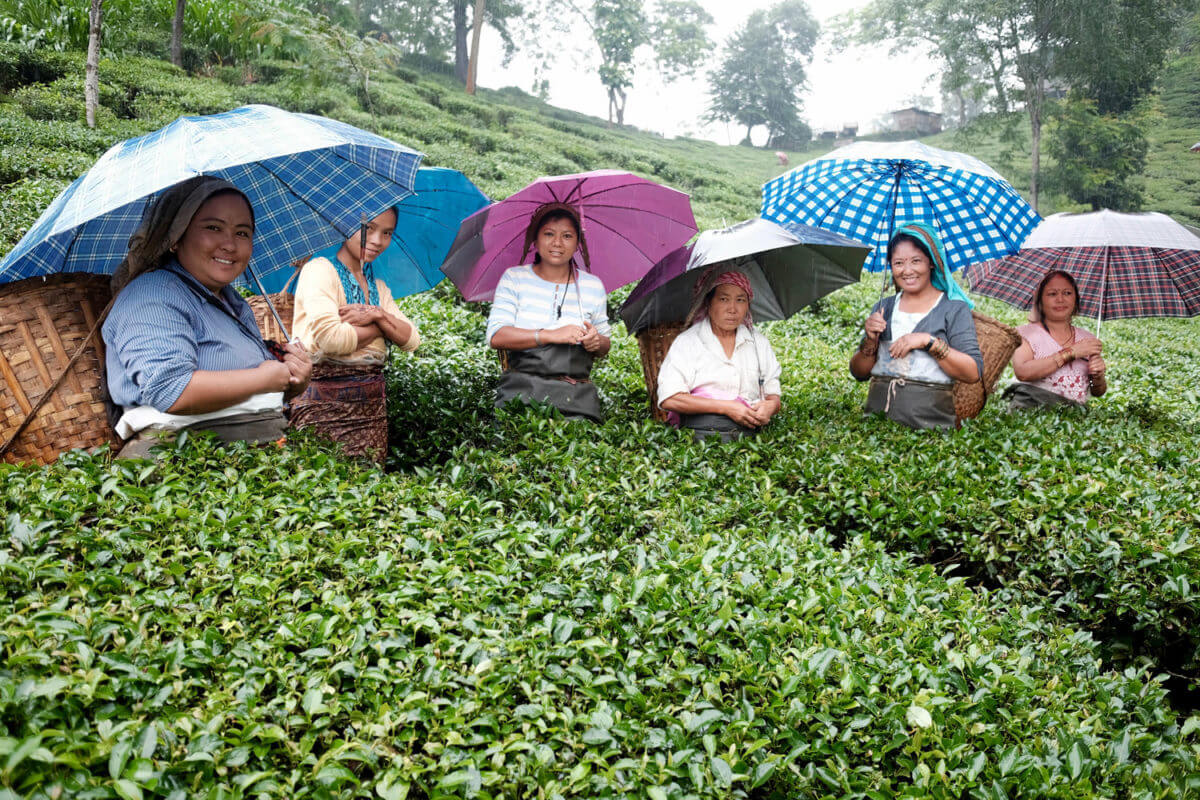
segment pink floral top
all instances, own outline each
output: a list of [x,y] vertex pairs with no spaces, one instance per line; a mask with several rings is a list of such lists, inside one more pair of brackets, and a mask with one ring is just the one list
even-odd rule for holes
[[[1088,359],[1077,358],[1045,377],[1030,383],[1069,399],[1081,403],[1085,403],[1089,395]],[[1054,340],[1041,324],[1036,322],[1020,326],[1018,331],[1024,340],[1030,344],[1034,358],[1044,358],[1053,355],[1065,347]],[[1095,337],[1086,330],[1074,327],[1075,336],[1072,345]]]

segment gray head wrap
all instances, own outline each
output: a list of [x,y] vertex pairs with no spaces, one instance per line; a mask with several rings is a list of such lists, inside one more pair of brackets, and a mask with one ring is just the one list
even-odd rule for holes
[[199,175],[174,185],[158,196],[146,212],[138,228],[129,240],[127,255],[114,273],[111,284],[114,295],[142,272],[158,269],[172,258],[172,250],[183,236],[192,219],[204,202],[218,192],[233,191],[245,198],[251,210],[252,224],[254,219],[253,207],[246,195],[233,184],[223,179]]

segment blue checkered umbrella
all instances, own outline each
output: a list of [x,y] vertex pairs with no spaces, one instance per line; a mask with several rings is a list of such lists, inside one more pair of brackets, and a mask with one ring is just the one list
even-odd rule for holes
[[115,145],[55,199],[0,265],[0,283],[61,272],[112,273],[123,259],[129,239],[158,192],[197,174],[227,178],[250,198],[256,215],[254,254],[249,266],[262,278],[278,271],[291,274],[289,261],[343,240],[358,229],[363,212],[372,217],[412,192],[421,154],[384,138],[336,120],[284,111],[268,105],[250,105],[212,116],[183,117],[157,131]]
[[886,241],[898,223],[923,222],[932,225],[942,237],[951,269],[1014,253],[1041,219],[1006,180],[981,161],[965,154],[941,150],[913,141],[896,142],[859,142],[836,150],[800,166],[764,185],[761,217],[780,223],[796,222],[823,228],[872,245],[874,250],[864,266],[874,273],[886,268]]

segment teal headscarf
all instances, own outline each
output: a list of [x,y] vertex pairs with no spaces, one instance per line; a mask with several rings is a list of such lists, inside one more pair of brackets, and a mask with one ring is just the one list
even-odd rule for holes
[[925,223],[913,222],[899,225],[893,233],[892,239],[901,234],[906,234],[916,239],[929,253],[933,261],[931,280],[933,286],[947,295],[950,299],[961,300],[973,309],[975,305],[951,275],[944,247],[939,235],[933,227]]

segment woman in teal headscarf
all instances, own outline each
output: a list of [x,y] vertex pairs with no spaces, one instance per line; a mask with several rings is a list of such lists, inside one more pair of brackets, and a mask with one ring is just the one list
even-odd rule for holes
[[979,382],[984,367],[971,313],[973,304],[951,276],[940,237],[932,227],[919,222],[899,225],[888,244],[887,255],[897,293],[878,302],[864,323],[865,336],[850,361],[851,374],[859,381],[870,379],[867,409],[914,428],[954,427],[957,423],[952,392],[953,381]]

